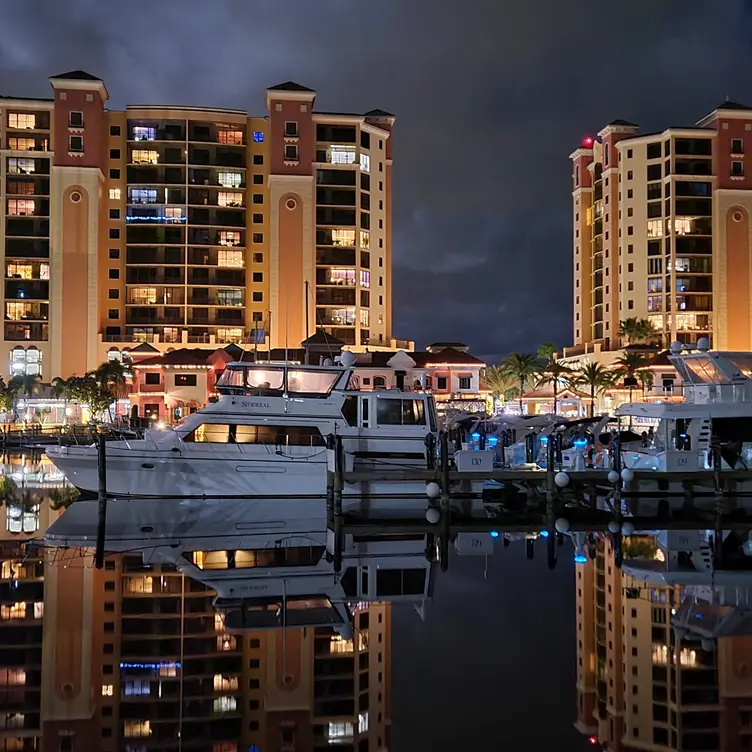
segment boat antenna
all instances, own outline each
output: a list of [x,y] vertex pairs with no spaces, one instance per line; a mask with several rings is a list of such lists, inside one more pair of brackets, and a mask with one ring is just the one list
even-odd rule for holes
[[290,294],[286,295],[285,308],[285,361],[286,365],[289,361],[288,356],[288,344],[289,322],[289,295]]
[[313,293],[309,285],[308,290],[309,294],[314,304],[315,317],[318,325],[317,328],[322,333],[330,358],[334,361],[334,355],[329,338],[323,326],[318,309],[315,304],[315,300]]

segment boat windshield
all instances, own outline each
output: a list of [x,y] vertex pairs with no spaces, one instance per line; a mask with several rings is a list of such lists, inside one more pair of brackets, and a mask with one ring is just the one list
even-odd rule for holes
[[329,395],[342,374],[342,370],[306,369],[298,367],[273,366],[261,367],[240,367],[229,365],[217,381],[218,390],[238,392],[252,396],[281,396],[286,393],[300,396],[325,397]]

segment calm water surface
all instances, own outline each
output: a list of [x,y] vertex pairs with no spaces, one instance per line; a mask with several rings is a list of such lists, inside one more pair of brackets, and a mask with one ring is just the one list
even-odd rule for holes
[[[721,746],[726,715],[718,690],[745,695],[752,711],[752,678],[729,683],[718,655],[752,652],[749,643],[704,651],[699,641],[677,647],[668,624],[680,594],[636,584],[615,568],[609,542],[595,542],[596,560],[575,566],[569,541],[560,548],[557,568],[547,569],[543,541],[538,542],[536,559],[527,561],[521,541],[504,548],[496,541],[493,556],[451,556],[448,573],[432,572],[432,597],[353,603],[354,630],[312,625],[270,629],[236,629],[224,613],[215,610],[213,590],[165,565],[144,566],[141,552],[107,556],[104,570],[96,570],[87,552],[55,550],[33,545],[59,514],[61,478],[47,462],[17,457],[5,463],[0,541],[0,750],[102,751],[192,750],[204,752],[291,752],[295,750],[539,750],[648,749],[736,750],[738,746]],[[705,706],[681,694],[684,684],[703,688]],[[618,745],[624,736],[633,746]]]

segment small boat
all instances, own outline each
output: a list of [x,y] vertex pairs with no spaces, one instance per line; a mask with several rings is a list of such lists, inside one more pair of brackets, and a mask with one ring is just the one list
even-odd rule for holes
[[[380,480],[364,480],[345,484],[343,494],[385,497],[425,496],[425,482],[399,480],[399,470],[432,468],[438,431],[434,398],[425,392],[397,390],[361,391],[353,387],[350,353],[343,353],[343,365],[306,366],[286,364],[229,363],[216,384],[218,399],[185,419],[173,429],[147,431],[143,439],[106,442],[107,490],[112,495],[130,497],[216,497],[241,496],[315,498],[326,494],[329,437],[341,437],[346,471],[379,471]],[[47,455],[74,486],[87,491],[98,490],[98,460],[96,445],[47,448]],[[481,491],[468,480],[457,484],[470,493]]]

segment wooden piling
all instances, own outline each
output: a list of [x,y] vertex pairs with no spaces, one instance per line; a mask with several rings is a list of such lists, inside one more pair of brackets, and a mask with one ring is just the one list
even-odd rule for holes
[[96,569],[102,569],[104,565],[104,554],[106,523],[107,491],[106,456],[106,436],[102,433],[97,435],[98,457],[98,517],[96,534],[95,565]]

